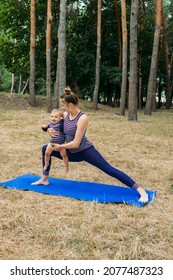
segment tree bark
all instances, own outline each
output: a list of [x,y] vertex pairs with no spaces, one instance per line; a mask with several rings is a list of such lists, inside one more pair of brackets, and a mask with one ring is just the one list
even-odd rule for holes
[[171,105],[172,98],[171,97],[171,69],[172,67],[171,62],[169,58],[169,54],[168,39],[167,29],[165,19],[164,12],[162,8],[162,25],[164,30],[163,31],[164,40],[165,56],[166,69],[167,83],[166,101],[166,109],[170,109]]
[[20,74],[19,76],[19,80],[18,93],[21,93],[21,89],[22,81],[22,75]]
[[14,73],[12,73],[11,80],[11,88],[10,92],[13,93],[14,91],[14,84],[15,78]]
[[121,90],[120,107],[119,115],[125,115],[125,108],[127,89],[127,31],[126,14],[126,2],[125,0],[121,0],[121,11],[122,17],[121,15],[122,21],[122,41],[123,46],[122,63],[122,79]]
[[155,91],[156,87],[157,71],[158,58],[159,42],[160,38],[161,20],[161,10],[162,4],[161,6],[162,0],[155,0],[155,8],[156,12],[155,29],[154,36],[153,49],[151,62],[149,78],[147,93],[147,99],[144,114],[147,115],[151,115],[152,109],[153,94],[155,97],[156,92]]
[[137,31],[138,23],[137,19],[138,15],[138,8],[139,0],[132,0],[131,7],[130,26],[130,69],[129,86],[128,111],[128,120],[136,121],[137,119]]
[[97,45],[96,62],[96,69],[95,86],[93,98],[93,102],[94,108],[96,111],[98,108],[98,95],[99,91],[100,77],[100,69],[101,51],[101,13],[102,1],[100,0],[98,0],[98,7],[97,24]]
[[122,45],[121,30],[121,23],[118,9],[117,0],[114,0],[115,13],[116,15],[117,24],[119,44],[119,53],[118,60],[118,64],[120,71],[122,68]]
[[55,104],[58,109],[59,105],[59,98],[64,91],[64,89],[66,85],[66,14],[67,0],[61,0],[60,3],[60,15],[58,33],[58,49],[57,68],[56,74],[55,93]]
[[47,0],[47,22],[46,39],[46,83],[47,101],[47,111],[50,112],[52,108],[52,104],[51,87],[51,25],[52,21],[51,6],[51,0]]
[[[143,88],[143,74],[142,63],[143,47],[143,43],[144,39],[142,36],[139,43],[139,47],[138,55],[139,59],[138,60],[138,85],[139,83],[138,90],[138,108],[141,109],[142,109],[143,105],[143,92],[142,94]],[[145,16],[146,13],[145,0],[140,0],[139,3],[140,21],[140,27],[139,27],[141,31],[143,31],[144,30]],[[139,26],[139,24],[137,25]]]
[[36,106],[35,93],[35,58],[36,40],[36,0],[31,0],[30,9],[30,30],[31,34],[30,35],[30,75],[29,84],[30,102],[31,106]]
[[29,78],[28,78],[22,91],[21,94],[25,94],[25,91],[27,87],[29,82]]

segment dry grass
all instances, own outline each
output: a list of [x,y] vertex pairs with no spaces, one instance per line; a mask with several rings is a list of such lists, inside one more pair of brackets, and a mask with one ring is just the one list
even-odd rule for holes
[[[153,203],[141,208],[120,204],[103,204],[80,201],[69,198],[54,196],[48,196],[36,193],[11,190],[0,187],[0,201],[1,205],[0,220],[0,259],[21,259],[42,259],[69,259],[75,260],[80,259],[123,259],[127,260],[134,259],[173,259],[173,208],[172,204],[173,192],[169,187],[173,182],[173,110],[156,112],[150,117],[145,116],[140,112],[138,122],[128,122],[126,117],[120,117],[115,113],[119,110],[101,106],[97,112],[92,111],[90,103],[82,103],[81,105],[88,114],[90,119],[90,124],[88,130],[88,136],[111,164],[126,172],[144,188],[159,191]],[[30,108],[26,98],[13,95],[6,95],[0,94],[0,120],[1,134],[0,158],[1,182],[26,173],[41,174],[41,146],[48,142],[48,137],[40,129],[41,124],[46,123],[50,119],[45,107],[41,105],[43,98],[39,98],[39,106],[35,109]],[[54,158],[50,176],[55,177],[64,177],[75,180],[92,181],[121,185],[122,184],[86,163],[75,163],[70,163],[70,171],[68,175],[64,175],[63,164]]]

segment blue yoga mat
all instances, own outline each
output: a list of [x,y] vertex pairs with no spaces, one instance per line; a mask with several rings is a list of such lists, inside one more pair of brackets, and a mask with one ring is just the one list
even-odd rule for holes
[[[0,183],[0,186],[11,189],[32,191],[41,193],[45,194],[62,196],[69,197],[81,200],[89,201],[93,201],[103,203],[125,203],[136,206],[141,207],[147,203],[138,202],[139,198],[139,194],[134,190],[130,188],[120,186],[116,186],[98,183],[81,181],[67,180],[56,178],[49,178],[50,186],[39,185],[35,186],[30,184],[36,181],[41,177],[29,174],[25,174],[8,181]],[[152,191],[146,190],[149,196],[149,202],[153,201],[156,195],[156,191]]]

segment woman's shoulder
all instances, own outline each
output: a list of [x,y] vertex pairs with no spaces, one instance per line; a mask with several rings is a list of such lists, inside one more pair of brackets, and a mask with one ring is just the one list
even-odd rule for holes
[[86,113],[82,112],[80,112],[80,116],[78,120],[78,123],[88,123],[88,115],[87,117]]
[[65,111],[63,114],[63,118],[65,119],[65,117],[69,114]]
[[80,111],[80,118],[87,119],[88,118],[86,113],[82,111]]

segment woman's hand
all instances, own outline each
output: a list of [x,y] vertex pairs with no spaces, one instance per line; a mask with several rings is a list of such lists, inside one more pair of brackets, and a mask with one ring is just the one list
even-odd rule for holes
[[59,151],[64,148],[61,147],[61,145],[57,144],[51,144],[53,151]]
[[53,129],[54,128],[50,128],[49,127],[48,132],[51,137],[55,137],[58,136],[58,132]]

